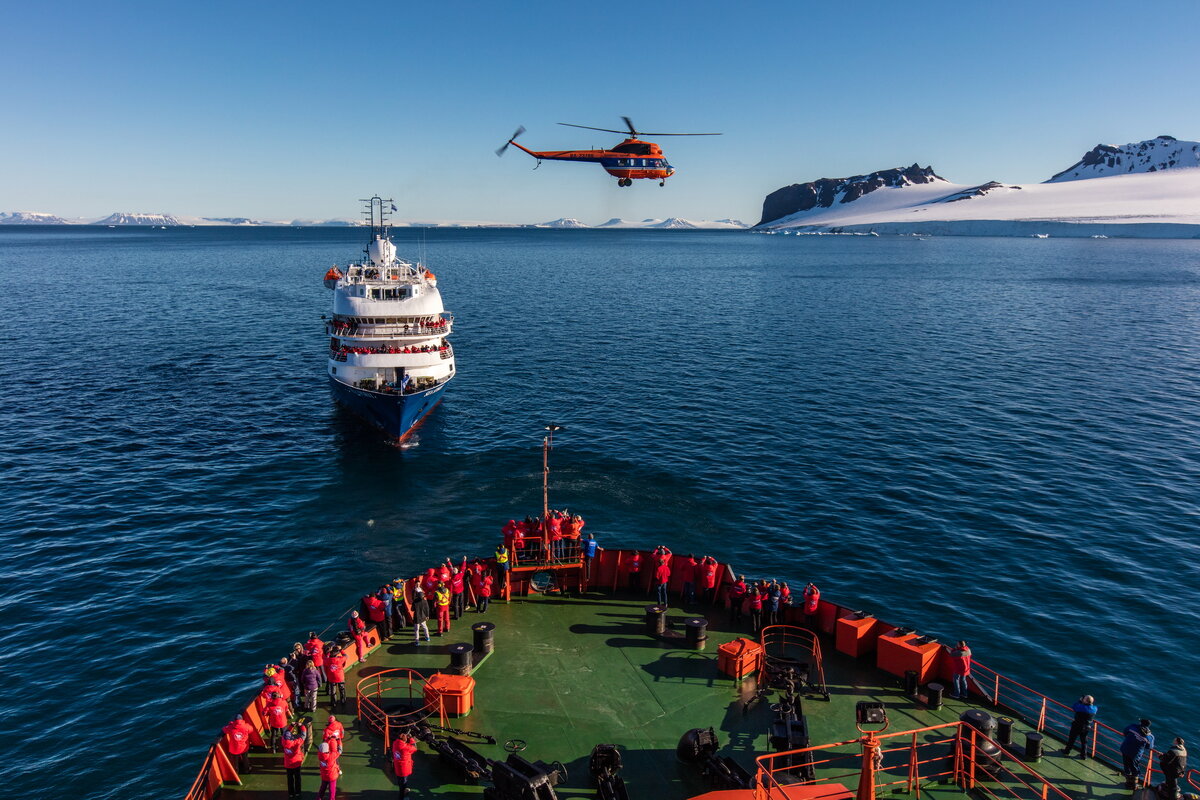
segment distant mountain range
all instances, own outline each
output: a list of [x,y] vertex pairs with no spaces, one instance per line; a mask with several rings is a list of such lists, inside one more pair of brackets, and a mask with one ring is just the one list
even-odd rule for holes
[[[296,219],[289,221],[272,221],[241,217],[193,217],[160,213],[136,213],[118,212],[99,219],[69,219],[47,213],[17,211],[9,213],[0,212],[0,225],[71,225],[171,227],[184,226],[234,226],[355,227],[365,225],[361,220],[339,218],[322,220],[314,219]],[[655,218],[633,221],[614,218],[594,227],[576,219],[562,218],[543,223],[527,224],[488,222],[438,221],[421,222],[417,221],[397,222],[394,227],[433,227],[454,228],[473,227],[550,228],[565,229],[580,228],[679,229],[747,229],[749,225],[738,220],[695,221],[672,217],[664,219]]]
[[939,176],[932,167],[915,165],[844,178],[825,179],[784,187],[767,195],[757,228],[770,232],[821,233],[861,233],[977,235],[1200,237],[1200,143],[1163,136],[1122,146],[1097,145],[1073,165],[1039,184],[1005,184],[993,181],[973,186],[954,184]]

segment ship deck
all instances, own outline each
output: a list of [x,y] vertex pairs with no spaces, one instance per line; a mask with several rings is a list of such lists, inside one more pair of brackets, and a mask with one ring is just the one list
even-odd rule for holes
[[[360,678],[391,667],[407,667],[430,673],[448,667],[448,645],[471,640],[470,624],[482,620],[494,621],[496,650],[476,669],[475,707],[469,715],[449,720],[451,726],[493,735],[498,744],[469,743],[483,757],[503,760],[505,740],[522,739],[529,745],[522,755],[532,761],[563,762],[569,777],[556,788],[560,798],[596,796],[588,774],[588,759],[595,744],[614,743],[623,746],[623,776],[632,800],[687,798],[710,791],[699,775],[676,759],[674,749],[684,731],[712,726],[720,738],[721,750],[753,774],[756,757],[771,752],[767,734],[774,715],[769,706],[778,696],[746,705],[753,692],[753,680],[738,682],[717,672],[717,646],[748,633],[748,622],[732,630],[725,609],[688,609],[710,619],[708,643],[702,651],[685,649],[682,637],[684,610],[672,609],[667,616],[680,639],[664,642],[645,633],[644,609],[649,597],[591,592],[583,597],[561,598],[538,595],[493,603],[485,615],[468,611],[448,635],[414,647],[407,628],[382,645],[346,675],[348,694]],[[855,739],[855,702],[874,699],[886,703],[892,732],[956,721],[969,704],[949,699],[936,711],[904,695],[899,680],[867,663],[837,653],[829,637],[821,638],[829,700],[807,698],[803,704],[813,745]],[[348,732],[338,789],[340,798],[380,798],[396,796],[396,788],[385,743],[354,717],[352,696],[339,714]],[[1104,799],[1129,796],[1116,769],[1096,761],[1058,755],[1062,744],[1047,737],[1044,757],[1031,767],[1072,797]],[[421,743],[409,789],[411,798],[481,795],[487,783],[470,784]],[[251,756],[254,772],[243,777],[244,785],[223,788],[221,796],[260,800],[286,797],[286,778],[280,755],[255,751]],[[315,793],[318,783],[315,751],[309,753],[303,771],[304,796]],[[954,783],[921,783],[920,792],[935,798],[965,793]],[[315,724],[318,737],[330,707],[321,697]],[[1012,739],[1020,743],[1027,727],[1018,720]],[[854,779],[842,781],[853,791]]]

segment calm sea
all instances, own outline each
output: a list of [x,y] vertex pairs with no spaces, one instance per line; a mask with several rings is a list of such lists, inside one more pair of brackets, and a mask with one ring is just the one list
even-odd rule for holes
[[[0,517],[5,645],[0,654],[11,796],[174,797],[186,790],[208,745],[258,682],[258,669],[308,630],[333,622],[366,589],[450,556],[490,552],[502,522],[540,506],[538,445],[544,422],[564,424],[554,457],[553,504],[582,512],[602,543],[705,551],[751,574],[818,582],[830,597],[943,637],[971,639],[978,659],[1065,700],[1093,692],[1110,724],[1149,714],[1160,733],[1198,734],[1193,712],[1200,601],[1200,390],[1200,241],[788,237],[716,232],[430,230],[425,246],[456,324],[459,375],[411,448],[395,450],[332,405],[325,381],[324,270],[361,252],[362,232],[336,229],[26,229],[0,228],[0,387]],[[416,255],[421,233],[398,232],[401,254]]]

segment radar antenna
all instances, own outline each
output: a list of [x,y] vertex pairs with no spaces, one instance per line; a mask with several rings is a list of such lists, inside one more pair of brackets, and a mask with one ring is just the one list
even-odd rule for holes
[[365,205],[362,214],[366,223],[370,228],[370,241],[377,238],[390,239],[390,228],[389,219],[391,214],[395,209],[394,200],[381,198],[378,194],[368,199],[363,199],[359,201]]

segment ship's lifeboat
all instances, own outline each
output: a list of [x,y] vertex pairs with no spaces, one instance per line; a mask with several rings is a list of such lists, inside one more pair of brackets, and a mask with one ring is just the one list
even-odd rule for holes
[[335,266],[329,269],[325,274],[323,281],[326,288],[333,290],[338,282],[343,276],[339,269]]
[[430,286],[436,286],[436,276],[432,272],[425,268],[424,273],[425,279]]

